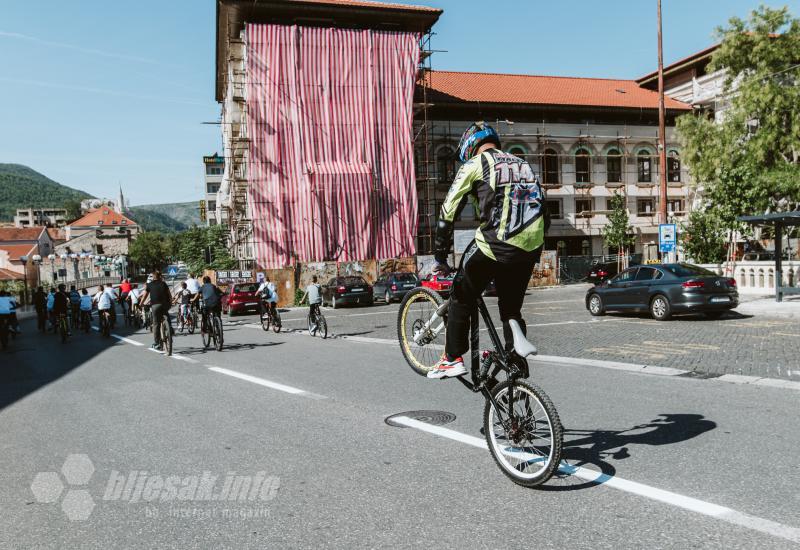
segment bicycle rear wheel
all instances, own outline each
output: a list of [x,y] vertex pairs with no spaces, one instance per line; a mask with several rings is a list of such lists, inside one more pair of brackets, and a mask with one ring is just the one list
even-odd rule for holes
[[495,461],[506,476],[519,485],[533,487],[543,484],[555,473],[561,461],[563,442],[563,429],[557,412],[552,402],[542,389],[534,384],[518,379],[504,381],[494,388],[492,395],[500,410],[496,409],[490,400],[486,401],[484,416],[484,431],[489,449]]
[[279,333],[281,331],[282,325],[280,314],[276,309],[273,316],[272,325],[273,330],[275,333]]
[[201,336],[204,348],[206,349],[210,346],[212,339],[212,334],[213,328],[212,323],[209,317],[204,316],[201,322]]
[[168,357],[172,355],[173,344],[172,333],[170,323],[168,318],[166,314],[165,314],[162,319],[160,326],[161,335],[161,339],[165,352]]
[[399,309],[397,327],[398,337],[403,355],[410,367],[418,374],[425,376],[439,360],[444,352],[446,327],[446,320],[441,317],[435,316],[436,310],[445,302],[437,292],[421,287],[413,290],[404,297]]
[[215,348],[217,351],[221,351],[223,347],[223,330],[221,318],[213,314],[212,319],[214,339]]

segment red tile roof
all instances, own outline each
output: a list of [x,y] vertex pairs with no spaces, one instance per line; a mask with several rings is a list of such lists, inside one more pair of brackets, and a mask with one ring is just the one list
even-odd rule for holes
[[424,6],[402,4],[381,2],[365,0],[288,0],[288,3],[298,3],[319,4],[337,6],[361,7],[368,8],[389,9],[413,11],[434,12],[441,12],[441,9]]
[[24,280],[25,277],[24,274],[11,271],[6,269],[0,268],[0,280]]
[[48,234],[53,241],[62,241],[66,240],[66,235],[64,229],[58,228],[47,228]]
[[25,244],[5,245],[0,242],[0,250],[8,252],[9,257],[9,261],[19,261],[20,256],[26,255],[30,256],[37,253],[38,245]]
[[[430,76],[430,85],[433,90],[465,102],[534,104],[539,105],[558,105],[647,109],[658,109],[658,93],[640,87],[632,80],[546,76],[442,71],[431,71]],[[678,110],[691,110],[690,106],[670,98],[666,98],[666,108]]]
[[4,227],[0,228],[0,242],[7,241],[38,241],[41,234],[46,228],[42,226],[23,227],[22,228],[14,227]]
[[69,226],[76,227],[121,226],[125,227],[138,225],[134,221],[121,214],[117,213],[112,207],[104,207],[90,211],[82,217],[69,224]]

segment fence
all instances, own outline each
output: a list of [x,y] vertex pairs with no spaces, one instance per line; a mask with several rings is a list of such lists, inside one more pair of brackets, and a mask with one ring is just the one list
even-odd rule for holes
[[[751,294],[774,295],[776,278],[774,261],[756,261],[752,262],[744,262],[713,264],[698,264],[722,276],[729,276],[736,280],[738,291],[743,294]],[[782,287],[797,288],[800,293],[800,261],[782,261]]]

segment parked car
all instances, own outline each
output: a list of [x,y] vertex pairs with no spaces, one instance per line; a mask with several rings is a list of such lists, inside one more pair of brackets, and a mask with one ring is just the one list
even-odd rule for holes
[[586,276],[588,282],[596,285],[618,274],[618,264],[616,260],[612,262],[602,262],[592,265]]
[[257,294],[258,283],[238,283],[232,285],[222,298],[221,303],[223,313],[231,315],[253,311],[257,312],[260,310],[259,301]]
[[331,304],[331,307],[336,308],[342,305],[355,303],[360,304],[372,305],[374,302],[372,286],[367,283],[362,277],[358,276],[333,277],[322,288],[323,304]]
[[445,296],[449,295],[452,289],[452,285],[454,277],[454,274],[443,276],[434,274],[430,274],[420,282],[421,286],[434,290]]
[[373,296],[375,300],[382,299],[388,304],[395,300],[400,300],[411,290],[420,284],[417,276],[412,273],[394,272],[380,276],[375,283],[373,287]]
[[739,300],[735,279],[719,276],[712,272],[701,267],[685,263],[675,264],[655,264],[632,267],[623,271],[616,276],[589,289],[585,298],[586,307],[593,316],[598,316],[610,311],[649,311],[655,320],[666,320],[674,313],[688,313],[703,312],[708,318],[717,319],[726,311],[737,307]]

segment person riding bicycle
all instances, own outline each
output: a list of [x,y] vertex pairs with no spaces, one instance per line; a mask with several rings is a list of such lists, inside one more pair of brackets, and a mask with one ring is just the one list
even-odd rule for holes
[[47,308],[47,297],[42,286],[39,286],[33,295],[33,302],[37,316],[37,327],[39,331],[43,332],[46,330]]
[[81,290],[80,303],[80,323],[82,327],[84,322],[88,325],[91,321],[91,314],[93,306],[93,299],[88,293],[87,289],[85,288]]
[[137,284],[132,284],[131,290],[129,292],[127,297],[129,304],[128,304],[130,316],[135,318],[139,313],[139,301],[142,291],[143,290],[139,289]]
[[[319,313],[319,309],[322,302],[322,298],[321,287],[318,283],[318,279],[315,274],[312,278],[312,283],[307,286],[304,294],[300,301],[301,305],[307,298],[309,305],[309,314],[312,319],[316,319]],[[316,332],[316,320],[314,323],[312,332]]]
[[261,297],[260,304],[260,312],[262,317],[267,307],[274,318],[276,314],[276,305],[278,298],[275,285],[274,285],[267,276],[257,290],[257,294]]
[[[67,317],[70,305],[69,297],[66,292],[66,287],[63,283],[58,285],[58,292],[55,292],[52,312],[56,322],[56,333],[58,328],[58,323],[62,316]],[[71,336],[71,331],[67,322],[67,333]]]
[[493,127],[478,121],[465,130],[458,147],[458,158],[463,163],[442,205],[436,231],[434,273],[448,273],[452,271],[447,261],[452,242],[454,221],[468,200],[471,200],[480,221],[475,237],[462,256],[461,263],[453,282],[448,312],[445,353],[426,376],[437,379],[467,374],[462,357],[469,348],[470,315],[476,306],[476,301],[491,280],[495,281],[499,307],[507,349],[513,349],[513,339],[508,320],[517,320],[524,333],[526,327],[520,314],[524,296],[534,266],[540,257],[546,228],[545,196],[537,177],[526,160],[502,151],[499,137]]
[[111,300],[111,306],[109,310],[110,316],[110,325],[113,329],[116,323],[116,303],[120,300],[116,290],[110,283],[104,290],[109,296]]
[[46,304],[47,314],[48,320],[50,324],[50,329],[55,333],[56,327],[55,318],[53,313],[53,309],[56,291],[52,286],[48,295],[47,294]]
[[71,285],[69,295],[70,305],[72,318],[72,322],[73,326],[77,326],[79,321],[79,316],[81,297],[77,290],[75,285]]
[[119,286],[119,302],[122,310],[123,318],[125,318],[127,314],[126,311],[126,307],[128,303],[128,296],[132,288],[130,281],[126,277]]
[[202,314],[201,332],[209,332],[210,328],[205,326],[206,313],[220,317],[221,315],[221,298],[223,294],[221,290],[211,282],[210,277],[204,275],[203,280],[203,284],[199,291],[191,301],[195,303],[201,298],[203,302],[202,309]]
[[12,330],[13,323],[11,319],[12,310],[12,306],[14,299],[8,291],[0,290],[0,320],[4,321],[5,323],[6,330]]
[[171,330],[171,320],[169,314],[169,310],[172,301],[169,287],[163,280],[160,270],[152,272],[152,280],[148,282],[140,300],[145,301],[150,297],[150,306],[152,314],[154,342],[152,348],[158,350],[162,350],[161,333],[159,329],[163,317],[166,316]]
[[185,282],[188,290],[190,292],[192,304],[196,302],[195,299],[196,295],[200,292],[201,285],[200,281],[196,278],[194,273],[189,273],[189,275]]
[[[98,314],[98,320],[99,328],[102,329],[103,316],[106,314],[111,315],[111,311],[113,308],[112,296],[106,291],[104,286],[100,285],[98,288],[98,292],[94,295],[93,300],[97,304]],[[110,326],[111,321],[110,316],[108,320]]]
[[180,301],[179,308],[179,320],[188,317],[191,304],[192,293],[188,290],[188,286],[186,282],[181,283],[181,288],[175,296],[172,303],[174,304]]

